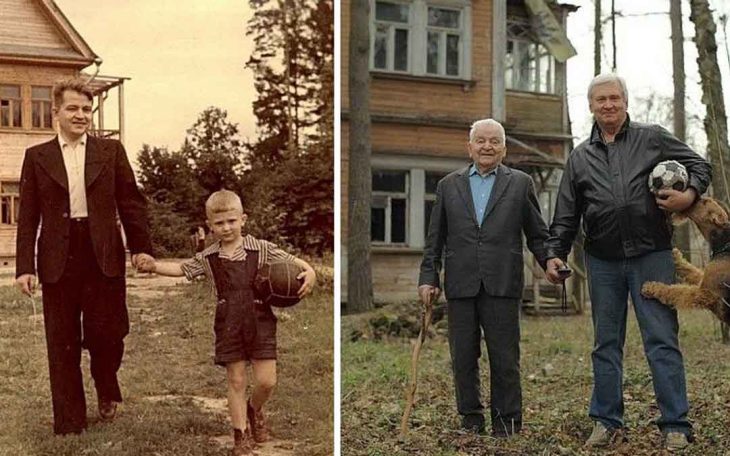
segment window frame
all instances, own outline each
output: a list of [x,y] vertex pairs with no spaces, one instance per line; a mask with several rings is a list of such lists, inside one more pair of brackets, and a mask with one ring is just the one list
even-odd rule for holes
[[[371,11],[370,28],[370,71],[391,74],[409,75],[418,77],[461,80],[471,79],[471,1],[467,0],[370,0]],[[395,55],[390,55],[385,68],[375,68],[375,35],[377,23],[386,22],[377,20],[375,16],[375,8],[378,1],[385,3],[402,4],[409,5],[409,9],[407,71],[394,70]],[[443,46],[439,44],[440,49],[443,48],[443,55],[439,55],[439,61],[444,60],[443,71],[440,61],[438,65],[438,73],[431,73],[427,72],[428,52],[428,34],[431,30],[440,32],[445,36],[450,34],[459,36],[459,55],[458,72],[455,76],[446,74],[446,38],[439,41],[444,41]],[[428,8],[446,9],[460,12],[460,25],[459,30],[428,25]],[[387,49],[392,49],[395,43],[394,32],[390,29]],[[392,22],[402,28],[404,24]]]
[[[370,50],[370,68],[375,71],[379,71],[403,74],[410,74],[412,66],[413,28],[413,2],[409,1],[387,0],[371,0],[372,19],[370,22],[370,33],[371,37]],[[401,22],[382,20],[377,19],[376,14],[377,2],[399,5],[404,5],[408,6],[408,22],[405,23]],[[395,69],[395,29],[407,30],[408,34],[407,41],[406,64],[406,70],[399,70]],[[378,25],[384,25],[388,27],[386,46],[386,68],[375,67],[375,45],[376,33]]]
[[[18,92],[18,97],[8,97],[4,96],[0,93],[0,128],[5,129],[22,129],[24,121],[23,104],[23,86],[20,84],[4,83],[0,83],[0,92],[5,87],[17,88]],[[3,124],[2,114],[1,112],[3,108],[2,102],[8,101],[9,124],[7,125]],[[14,125],[14,111],[17,105],[19,116],[19,125]]]
[[[517,17],[508,17],[507,22],[505,53],[505,89],[520,92],[531,92],[550,95],[558,95],[557,79],[557,63],[555,58],[545,46],[536,39],[528,20]],[[520,82],[521,71],[515,71],[516,65],[523,53],[520,49],[525,49],[532,54],[528,71],[530,78],[528,87],[524,87]],[[542,57],[547,57],[549,76],[547,80],[542,77]],[[545,89],[541,88],[544,83]],[[511,47],[512,52],[508,51]]]
[[[53,101],[52,86],[36,85],[31,85],[30,88],[31,124],[31,128],[35,130],[49,130],[53,129],[53,114],[52,116]],[[34,89],[49,89],[48,99],[34,98],[33,93]],[[36,126],[34,123],[35,121],[36,103],[40,103],[40,115],[39,113],[40,126]],[[49,123],[46,127],[44,120],[44,114],[49,116],[48,120]]]
[[[20,180],[4,179],[0,181],[0,226],[12,226],[17,225],[18,221],[19,195]],[[12,184],[17,185],[18,190],[15,192],[5,191],[5,184]],[[5,209],[6,199],[9,199],[8,222],[5,221]]]
[[[373,172],[381,171],[386,172],[396,172],[404,174],[404,192],[377,190],[371,190],[371,214],[373,209],[385,209],[384,220],[384,240],[379,240],[373,239],[373,234],[371,231],[371,245],[380,246],[409,246],[409,230],[411,221],[409,214],[410,205],[411,205],[409,188],[410,188],[410,170],[377,168]],[[404,214],[404,225],[403,229],[404,235],[404,242],[392,242],[393,229],[392,222],[392,201],[395,199],[401,199],[405,201]],[[376,198],[385,198],[385,207],[375,205]]]
[[[445,6],[426,3],[426,20],[425,37],[426,41],[425,70],[426,74],[430,76],[443,77],[459,77],[462,72],[464,54],[463,50],[464,46],[464,12],[462,8],[457,8],[449,5]],[[457,29],[439,26],[433,26],[428,24],[428,13],[430,8],[453,11],[459,13],[459,24]],[[448,35],[456,35],[459,37],[457,75],[447,74]],[[428,37],[430,33],[439,33],[437,72],[433,73],[428,71]]]

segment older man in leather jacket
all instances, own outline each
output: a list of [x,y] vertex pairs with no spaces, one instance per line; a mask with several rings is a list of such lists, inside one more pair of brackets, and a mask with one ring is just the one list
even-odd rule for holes
[[[687,419],[688,405],[683,361],[678,342],[678,324],[676,311],[641,295],[640,288],[645,281],[673,282],[674,268],[671,252],[671,228],[666,219],[667,213],[686,209],[707,189],[711,178],[711,165],[661,126],[633,122],[627,114],[628,97],[625,81],[617,75],[608,74],[595,77],[588,89],[589,106],[595,120],[590,136],[570,153],[562,179],[547,246],[547,277],[553,284],[565,280],[557,273],[567,259],[582,217],[594,331],[594,346],[592,354],[594,385],[589,414],[594,421],[594,429],[586,444],[592,447],[609,446],[624,438],[622,375],[623,348],[626,329],[627,297],[630,293],[652,376],[656,398],[661,414],[657,422],[662,433],[664,448],[675,449],[686,447],[691,437],[691,425]],[[689,174],[689,185],[685,191],[661,190],[657,196],[650,193],[647,185],[648,175],[656,164],[665,160],[676,160],[685,166]]]

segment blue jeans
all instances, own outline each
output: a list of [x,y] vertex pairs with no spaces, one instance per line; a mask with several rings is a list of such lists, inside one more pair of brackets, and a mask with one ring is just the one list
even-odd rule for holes
[[627,313],[627,298],[630,293],[643,342],[644,349],[651,372],[656,399],[662,415],[657,423],[662,432],[682,432],[689,435],[691,426],[687,419],[688,407],[684,367],[678,341],[678,323],[676,311],[652,299],[646,299],[640,293],[643,282],[650,281],[672,283],[674,279],[674,266],[671,251],[665,250],[647,254],[640,257],[620,260],[603,260],[586,254],[594,333],[594,346],[592,354],[594,385],[589,414],[593,418],[612,428],[623,426],[623,348],[625,340]]

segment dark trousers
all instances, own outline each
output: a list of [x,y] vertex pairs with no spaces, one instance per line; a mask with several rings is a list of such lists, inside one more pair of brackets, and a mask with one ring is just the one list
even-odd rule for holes
[[57,283],[42,283],[44,317],[54,418],[54,433],[61,434],[79,432],[86,427],[86,406],[80,362],[82,347],[89,350],[91,372],[99,400],[121,401],[122,397],[117,379],[117,372],[121,364],[124,348],[123,339],[129,330],[125,299],[125,277],[110,278],[103,275],[94,256],[86,222],[72,222],[69,257],[62,277]]
[[519,341],[520,337],[519,318],[520,299],[488,296],[483,287],[476,297],[463,299],[450,299],[448,305],[449,343],[455,384],[457,408],[465,423],[479,421],[483,422],[483,407],[480,397],[480,381],[478,361],[481,355],[481,336],[483,331],[488,353],[490,372],[490,406],[492,429],[496,434],[509,434],[520,431],[522,422],[521,409],[520,360]]

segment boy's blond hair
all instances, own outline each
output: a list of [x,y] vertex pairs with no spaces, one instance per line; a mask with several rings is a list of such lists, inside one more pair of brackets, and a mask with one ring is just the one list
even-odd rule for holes
[[215,214],[236,210],[243,214],[242,202],[239,196],[232,191],[223,189],[215,192],[210,195],[205,204],[206,214],[208,218]]

